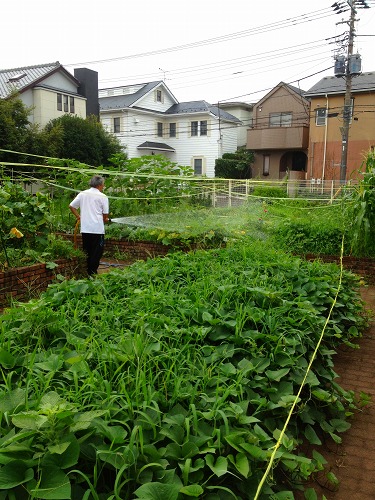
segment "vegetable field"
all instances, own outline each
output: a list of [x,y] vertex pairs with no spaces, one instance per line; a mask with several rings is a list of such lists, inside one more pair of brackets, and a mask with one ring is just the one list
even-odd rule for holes
[[[316,452],[308,458],[301,451],[302,443],[320,444],[326,435],[340,443],[342,433],[350,427],[349,419],[356,407],[354,394],[338,386],[332,362],[337,347],[359,336],[367,323],[355,276],[334,265],[306,262],[270,248],[266,242],[253,242],[249,245],[238,243],[224,249],[173,254],[86,280],[64,282],[52,286],[38,299],[8,310],[0,317],[2,385],[0,395],[0,499],[112,500],[145,499],[175,500],[197,498],[210,500],[243,499],[292,499],[294,490],[303,488],[303,481],[324,465],[324,457]],[[306,498],[314,498],[312,490],[306,492]]]

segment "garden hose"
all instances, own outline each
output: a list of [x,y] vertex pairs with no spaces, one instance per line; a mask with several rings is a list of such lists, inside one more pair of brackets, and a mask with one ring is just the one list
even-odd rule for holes
[[74,230],[74,248],[76,249],[78,248],[77,235],[80,222],[80,221],[81,220],[77,219]]

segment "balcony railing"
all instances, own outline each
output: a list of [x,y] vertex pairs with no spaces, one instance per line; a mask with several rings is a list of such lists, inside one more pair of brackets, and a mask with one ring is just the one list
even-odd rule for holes
[[247,149],[254,150],[254,151],[261,150],[308,149],[309,129],[308,125],[297,125],[299,126],[281,127],[255,128],[247,130]]

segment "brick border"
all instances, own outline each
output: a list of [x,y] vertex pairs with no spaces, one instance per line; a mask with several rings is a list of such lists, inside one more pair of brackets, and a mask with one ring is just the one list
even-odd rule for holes
[[56,279],[56,275],[60,274],[68,278],[77,278],[86,276],[84,259],[76,257],[71,259],[60,259],[53,261],[58,265],[53,269],[48,269],[45,263],[41,263],[17,268],[13,268],[0,273],[0,309],[9,305],[12,300],[22,301],[37,297],[43,291]]

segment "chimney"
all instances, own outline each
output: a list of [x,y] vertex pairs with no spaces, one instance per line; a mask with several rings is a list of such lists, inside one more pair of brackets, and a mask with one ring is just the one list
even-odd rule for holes
[[86,107],[86,116],[95,115],[99,120],[99,111],[98,88],[98,73],[94,71],[87,68],[78,68],[74,70],[74,75],[76,79],[80,82],[78,89],[78,93],[83,96],[87,98]]

